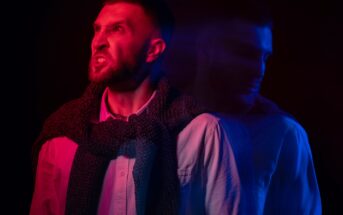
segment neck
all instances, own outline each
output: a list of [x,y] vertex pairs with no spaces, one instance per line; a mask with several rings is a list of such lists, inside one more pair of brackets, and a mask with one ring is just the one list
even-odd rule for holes
[[119,91],[113,88],[109,87],[109,89],[107,98],[107,102],[109,109],[111,113],[118,114],[124,116],[129,116],[132,114],[136,112],[148,101],[151,96],[153,92],[153,86],[149,77],[147,77],[138,87],[131,91]]

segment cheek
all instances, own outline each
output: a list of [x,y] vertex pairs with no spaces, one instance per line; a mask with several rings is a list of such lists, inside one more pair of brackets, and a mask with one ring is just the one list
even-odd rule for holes
[[[118,36],[116,37],[108,38],[108,48],[103,50],[105,52],[110,55],[110,59],[112,64],[114,63],[116,64],[121,63],[119,64],[126,63],[131,64],[136,63],[142,52],[142,49],[144,46],[143,42],[131,36],[127,36],[123,37]],[[91,46],[93,55],[96,50],[92,41],[92,46]]]
[[120,55],[120,56],[124,55],[124,56],[131,52],[130,50],[132,49],[131,46],[132,46],[131,44],[132,42],[127,38],[120,38],[122,39],[118,39],[112,40],[110,42],[109,51],[110,51],[112,55]]
[[94,54],[95,53],[95,49],[94,38],[93,38],[90,45],[91,53]]
[[146,56],[145,50],[144,48],[144,44],[139,42],[135,42],[137,43],[129,43],[124,45],[126,46],[122,47],[122,52],[125,56],[126,59],[133,63],[134,62],[136,62],[142,59],[142,57]]

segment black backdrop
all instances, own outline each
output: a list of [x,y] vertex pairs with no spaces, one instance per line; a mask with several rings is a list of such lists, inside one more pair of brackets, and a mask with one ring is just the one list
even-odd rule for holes
[[[2,50],[2,72],[1,76],[2,96],[2,117],[4,124],[1,156],[4,160],[1,177],[5,179],[3,185],[5,192],[5,206],[10,206],[12,214],[27,214],[32,194],[32,180],[30,158],[31,146],[41,127],[43,120],[62,103],[80,95],[87,83],[87,68],[90,51],[89,44],[92,33],[91,24],[98,10],[98,2],[89,0],[76,0],[72,1],[62,0],[35,0],[22,2],[17,1],[3,7]],[[267,72],[261,93],[277,102],[280,106],[294,115],[305,128],[309,136],[322,198],[324,214],[342,214],[341,198],[343,186],[343,146],[341,142],[343,104],[342,99],[343,86],[341,82],[342,78],[342,50],[343,18],[337,2],[331,0],[323,1],[298,0],[300,1],[279,1],[272,6],[275,14],[274,55],[272,65]],[[196,5],[179,0],[169,1],[179,23],[194,15]],[[182,88],[191,74],[185,74],[185,78],[171,74],[171,79]],[[180,59],[179,64],[186,68],[195,64],[191,59]]]

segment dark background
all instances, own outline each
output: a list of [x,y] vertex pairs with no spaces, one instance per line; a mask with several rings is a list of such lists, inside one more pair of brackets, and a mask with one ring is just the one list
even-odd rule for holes
[[[3,23],[2,34],[2,72],[1,76],[3,119],[2,157],[3,161],[2,173],[5,205],[11,208],[11,214],[28,214],[33,186],[30,158],[31,146],[41,127],[44,119],[61,104],[80,95],[87,84],[87,75],[88,59],[90,54],[89,45],[92,34],[91,24],[98,11],[98,2],[89,0],[77,0],[71,1],[63,0],[16,1],[3,6],[2,19]],[[303,0],[301,1],[280,1],[272,4],[275,22],[274,37],[274,54],[271,66],[267,71],[262,90],[262,94],[275,101],[284,109],[293,114],[308,132],[322,198],[324,214],[343,214],[342,200],[343,146],[341,142],[343,105],[342,98],[343,87],[342,82],[342,47],[343,25],[341,12],[337,2],[332,0],[318,1]],[[170,5],[174,11],[177,25],[183,25],[194,16],[198,5],[190,1],[170,0]],[[175,84],[181,88],[186,87],[186,81],[192,78],[189,72],[195,63],[193,59],[181,58],[175,55],[181,68],[185,70],[183,77],[170,75]],[[185,50],[191,50],[192,44],[184,43]]]

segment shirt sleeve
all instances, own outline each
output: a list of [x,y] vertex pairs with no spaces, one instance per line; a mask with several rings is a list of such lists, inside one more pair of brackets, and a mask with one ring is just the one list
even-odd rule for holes
[[65,206],[66,195],[70,171],[73,159],[77,146],[73,141],[65,137],[58,137],[47,141],[43,145],[39,153],[37,168],[36,172],[34,190],[32,200],[31,202],[30,215],[63,215]]
[[218,122],[214,123],[206,133],[204,147],[204,160],[205,182],[205,206],[206,214],[217,215],[226,215],[237,214],[240,197],[240,182],[233,151],[227,136],[219,120]]
[[314,215],[322,214],[320,195],[313,162],[311,151],[306,132],[301,126],[296,124],[288,129],[285,136],[283,144],[281,149],[277,166],[271,182],[267,196],[266,204],[264,214],[291,214]]
[[35,183],[35,187],[31,204],[30,215],[52,215],[63,214],[59,209],[59,204],[55,187],[54,186],[54,181],[56,180],[57,174],[56,166],[54,162],[55,155],[54,151],[50,145],[48,140],[42,147],[39,153],[38,163],[36,172]]

